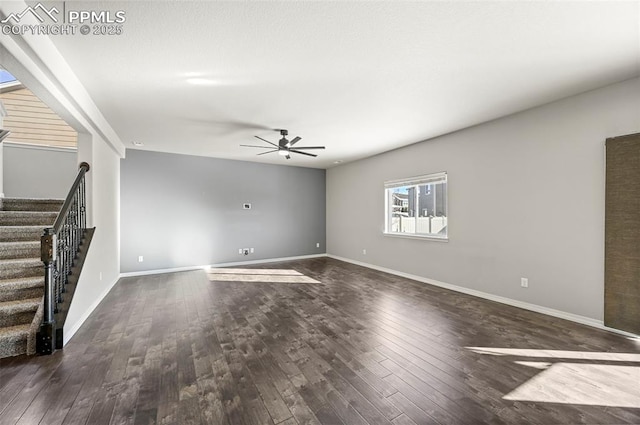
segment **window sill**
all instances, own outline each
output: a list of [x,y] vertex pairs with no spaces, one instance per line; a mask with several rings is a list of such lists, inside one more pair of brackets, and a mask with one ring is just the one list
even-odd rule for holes
[[448,242],[450,238],[441,236],[427,235],[405,234],[397,233],[383,232],[384,237],[385,236],[401,238],[417,239],[433,241],[438,242]]

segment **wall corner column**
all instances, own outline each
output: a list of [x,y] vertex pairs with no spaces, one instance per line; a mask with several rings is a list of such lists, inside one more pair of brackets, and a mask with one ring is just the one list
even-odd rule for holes
[[[3,162],[4,164],[3,155],[3,149],[4,145],[0,139],[0,198],[4,198],[3,181],[4,172],[3,171]],[[5,116],[7,116],[7,112],[1,100],[0,101],[0,129],[3,128],[3,121]]]

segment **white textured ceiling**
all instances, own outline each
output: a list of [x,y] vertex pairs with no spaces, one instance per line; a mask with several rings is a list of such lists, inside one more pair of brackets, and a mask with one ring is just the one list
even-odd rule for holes
[[[145,143],[143,149],[283,164],[325,168],[340,160],[346,162],[403,146],[638,75],[640,71],[640,2],[451,2],[179,2],[66,2],[75,9],[126,11],[122,36],[59,36],[51,37],[114,129],[130,148],[132,140]],[[278,135],[267,128],[285,128],[303,138],[299,145],[327,145],[316,159],[298,156],[287,162],[276,154],[255,156],[261,150],[238,147],[242,143],[257,144],[254,134],[276,142]],[[193,86],[186,79],[195,76],[215,80],[215,85]]]

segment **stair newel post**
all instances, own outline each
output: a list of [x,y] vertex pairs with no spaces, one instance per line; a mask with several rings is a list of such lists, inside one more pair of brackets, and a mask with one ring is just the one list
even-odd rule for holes
[[46,228],[41,238],[41,259],[44,264],[45,272],[44,311],[43,322],[37,337],[38,352],[44,354],[51,354],[55,349],[55,339],[56,329],[54,312],[56,303],[56,287],[55,264],[57,252],[57,238],[53,228]]

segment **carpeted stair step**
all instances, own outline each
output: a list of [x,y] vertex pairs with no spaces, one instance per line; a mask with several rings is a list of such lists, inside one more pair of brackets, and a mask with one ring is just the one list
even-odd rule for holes
[[55,199],[0,198],[0,358],[35,353],[35,335],[42,318],[43,309],[42,304],[44,289],[44,267],[40,257],[40,240],[45,228],[52,226],[63,204],[63,200]]
[[0,226],[0,242],[21,241],[39,241],[43,233],[43,231],[46,226]]
[[40,255],[40,241],[19,241],[17,242],[0,242],[0,259],[36,258]]
[[19,211],[0,211],[0,226],[32,226],[39,225],[45,227],[52,226],[57,216],[58,212],[41,212]]
[[63,200],[55,199],[43,199],[21,198],[2,198],[2,210],[7,211],[29,211],[52,212],[59,212],[64,202]]
[[0,328],[6,327],[10,327],[25,324],[31,324],[38,307],[42,301],[42,297],[33,298],[22,300],[0,302]]
[[22,325],[14,326],[10,327],[0,328],[0,358],[15,356],[25,354],[27,349],[27,340],[30,328],[30,324],[24,324]]
[[29,258],[27,259],[14,259],[0,260],[0,279],[8,279],[32,277],[44,275],[44,267],[40,258]]
[[41,274],[40,276],[0,280],[0,302],[30,299],[43,296],[44,290],[44,276]]

